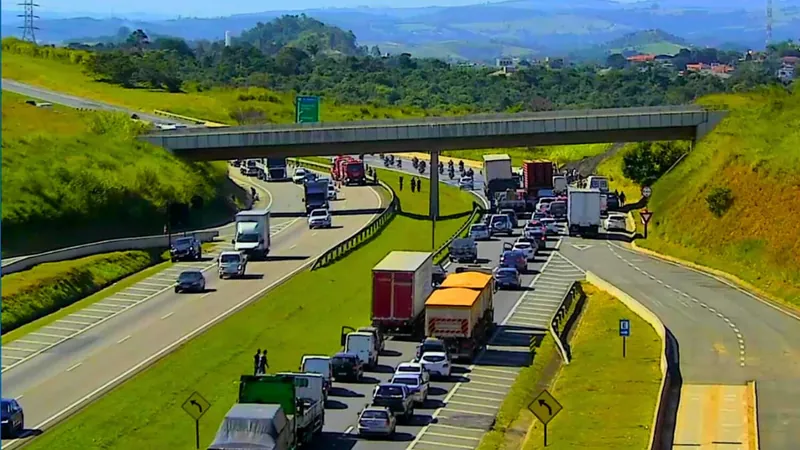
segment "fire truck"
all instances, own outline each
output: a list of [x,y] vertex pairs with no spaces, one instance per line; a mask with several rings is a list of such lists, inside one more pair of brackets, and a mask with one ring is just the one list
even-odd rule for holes
[[364,162],[351,156],[343,155],[345,156],[339,156],[333,161],[332,174],[333,179],[347,185],[355,184],[366,185],[366,176]]

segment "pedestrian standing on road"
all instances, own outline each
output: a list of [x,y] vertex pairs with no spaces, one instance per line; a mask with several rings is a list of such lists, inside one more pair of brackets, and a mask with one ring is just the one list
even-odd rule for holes
[[259,371],[262,375],[266,375],[266,371],[269,367],[267,357],[267,351],[265,348],[259,360]]
[[374,170],[373,173],[373,178],[374,184],[378,185],[378,174],[377,170]]
[[259,374],[259,370],[261,357],[261,349],[258,349],[256,354],[254,356],[254,376]]
[[626,197],[624,191],[619,194],[619,196],[620,206],[624,205]]
[[403,176],[399,176],[399,190],[401,191],[403,190],[404,178]]

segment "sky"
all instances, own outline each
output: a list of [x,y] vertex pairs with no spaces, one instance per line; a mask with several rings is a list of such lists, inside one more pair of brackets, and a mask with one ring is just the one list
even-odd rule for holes
[[[358,7],[367,5],[374,7],[392,6],[390,7],[454,6],[494,2],[501,0],[482,1],[478,0],[294,0],[290,2],[282,2],[243,0],[172,0],[168,1],[158,0],[138,0],[134,2],[127,0],[36,0],[40,6],[37,10],[39,15],[44,17],[48,11],[61,14],[66,13],[75,13],[97,17],[134,14],[158,15],[171,17],[184,16],[210,17],[288,9],[296,10],[335,7]],[[13,9],[6,6],[8,2],[3,2],[4,9]]]

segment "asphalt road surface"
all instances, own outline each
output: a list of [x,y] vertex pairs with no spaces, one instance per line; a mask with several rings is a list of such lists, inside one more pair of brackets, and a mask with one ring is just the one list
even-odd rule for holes
[[[784,450],[797,449],[800,442],[800,324],[800,317],[760,300],[741,290],[704,274],[632,251],[615,241],[567,238],[561,247],[561,254],[585,270],[594,272],[641,302],[659,316],[678,341],[680,366],[684,386],[705,385],[742,386],[749,380],[757,380],[759,424],[761,450]],[[631,339],[637,338],[633,329]]]
[[158,124],[182,124],[188,127],[195,127],[202,126],[192,122],[187,122],[176,119],[135,111],[122,107],[88,99],[74,96],[31,85],[8,79],[2,78],[2,89],[35,99],[79,109],[81,108],[121,112],[129,115],[136,114],[143,120]]
[[[274,219],[272,224],[279,232],[274,235],[269,260],[262,262],[253,261],[248,264],[246,279],[218,280],[214,272],[211,257],[201,263],[181,263],[137,284],[138,290],[131,288],[60,320],[3,347],[3,364],[10,368],[3,370],[2,396],[18,398],[25,410],[27,429],[45,429],[66,416],[81,404],[98,396],[144,367],[159,355],[167,353],[229,312],[261,296],[271,286],[306,266],[327,249],[348,237],[370,221],[373,215],[334,216],[333,229],[308,230],[304,219]],[[381,197],[370,187],[343,188],[340,200],[333,202],[333,209],[376,208],[381,205]],[[187,267],[206,267],[207,291],[201,294],[175,294],[170,288],[177,274]],[[273,197],[273,208],[283,210],[300,209],[302,193],[301,187],[288,183],[268,184]],[[24,439],[3,444],[2,449],[17,447]]]
[[[379,368],[367,375],[362,383],[335,383],[330,395],[326,415],[326,424],[323,435],[314,442],[311,448],[326,449],[475,449],[482,435],[489,429],[496,413],[520,369],[530,363],[529,345],[532,336],[544,334],[550,320],[574,280],[583,277],[582,273],[557,255],[558,237],[552,237],[548,244],[548,249],[537,256],[536,260],[529,263],[529,272],[523,276],[523,286],[535,286],[516,291],[498,291],[494,297],[495,321],[500,327],[484,353],[476,359],[475,364],[455,364],[449,380],[432,380],[428,402],[421,407],[417,406],[412,424],[400,424],[392,440],[362,440],[357,435],[357,415],[371,400],[373,388],[379,382],[389,381],[398,363],[412,361],[417,342],[389,340],[379,362]],[[517,236],[479,243],[479,264],[485,267],[495,267],[504,242],[514,242],[520,233],[517,229]],[[452,273],[460,264],[449,264],[446,269]]]

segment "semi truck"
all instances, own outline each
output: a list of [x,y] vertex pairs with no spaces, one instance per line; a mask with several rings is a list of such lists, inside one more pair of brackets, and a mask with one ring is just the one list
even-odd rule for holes
[[426,329],[426,336],[442,340],[453,358],[472,361],[480,349],[486,345],[493,331],[494,323],[493,297],[494,289],[494,281],[492,275],[475,271],[467,271],[449,275],[437,290],[432,293],[425,303]]
[[287,166],[287,161],[285,157],[270,157],[266,158],[267,172],[267,181],[281,181],[288,180],[289,178]]
[[329,182],[326,180],[317,180],[313,181],[309,181],[304,184],[304,196],[303,200],[305,204],[306,214],[310,214],[310,212],[316,209],[328,209],[329,204],[328,201],[328,188]]
[[425,302],[433,290],[432,283],[433,271],[432,252],[423,252],[393,251],[375,266],[372,271],[373,284],[372,291],[372,324],[383,336],[410,336],[420,339],[424,333],[424,318]]
[[242,252],[249,256],[256,258],[264,258],[268,255],[271,243],[270,234],[270,211],[266,209],[241,211],[235,215],[235,236],[232,242],[236,251]]
[[575,189],[571,188],[568,190],[567,215],[570,235],[583,235],[592,236],[597,235],[601,224],[602,194],[599,189]]
[[270,450],[292,450],[303,444],[310,443],[314,437],[322,432],[325,418],[322,394],[321,376],[317,374],[280,374],[256,376],[244,375],[240,377],[238,401],[228,412],[218,430],[214,440],[207,450],[238,450],[244,448]]
[[341,182],[346,185],[356,184],[361,185],[366,185],[366,176],[365,167],[363,161],[349,156],[345,155],[336,157],[333,162],[332,175],[334,179]]
[[513,175],[511,157],[506,154],[496,154],[492,155],[483,155],[483,171],[484,179],[487,184],[493,180],[498,179],[514,179]]
[[550,161],[525,161],[523,164],[523,187],[530,195],[537,196],[540,189],[553,189],[554,164]]

